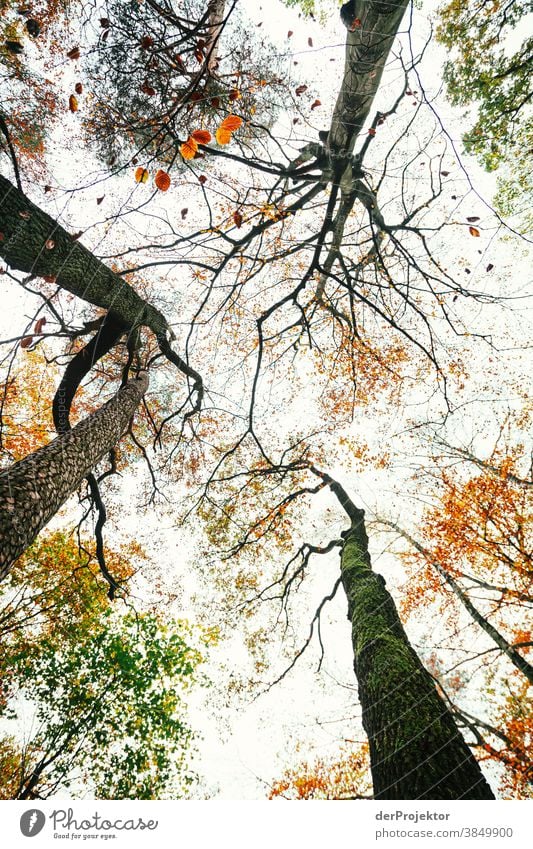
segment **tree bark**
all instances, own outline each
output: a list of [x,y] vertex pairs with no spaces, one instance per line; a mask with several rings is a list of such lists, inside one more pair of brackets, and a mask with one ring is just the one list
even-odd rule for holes
[[351,621],[355,671],[357,679],[364,727],[369,741],[375,799],[494,799],[493,794],[478,764],[458,729],[452,715],[411,645],[400,621],[393,599],[385,587],[385,579],[372,571],[363,511],[359,509],[346,536],[341,557],[341,574],[348,601],[348,616]]
[[14,561],[22,554],[70,495],[99,461],[120,439],[148,386],[148,375],[143,371],[138,378],[131,380],[112,399],[73,428],[50,443],[0,473],[0,581],[6,577]]
[[58,285],[75,295],[95,305],[106,309],[127,327],[146,325],[158,336],[165,336],[169,330],[168,323],[160,311],[142,299],[128,283],[99,260],[86,248],[51,217],[34,204],[6,178],[0,175],[0,255],[12,268],[31,274],[54,278]]
[[355,0],[353,20],[360,22],[347,35],[343,81],[334,109],[328,141],[328,147],[333,160],[346,161],[352,154],[357,136],[361,133],[379,86],[386,62],[409,0],[389,0],[383,3],[376,0]]

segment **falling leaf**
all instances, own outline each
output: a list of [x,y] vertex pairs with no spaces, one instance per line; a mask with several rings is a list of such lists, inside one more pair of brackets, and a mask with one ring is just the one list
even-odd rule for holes
[[236,131],[241,127],[242,123],[242,118],[238,116],[234,115],[229,115],[221,122],[220,129],[231,132],[232,133]]
[[45,242],[45,246],[47,250],[52,250],[55,246],[55,242],[53,239],[49,239]]
[[45,185],[44,190],[45,193],[49,193],[52,189],[51,190],[51,186],[47,185]]
[[313,41],[311,37],[308,38],[308,43],[309,47],[313,47]]
[[202,50],[197,49],[194,51],[194,55],[198,63],[202,63],[204,59],[204,54]]
[[162,170],[158,170],[155,176],[154,181],[157,188],[161,191],[166,192],[170,186],[171,181],[170,177],[168,173]]
[[76,94],[81,95],[83,91],[83,86],[81,82],[77,82],[75,86],[75,90]]
[[293,31],[291,30],[289,30],[287,34],[287,38],[291,38],[293,34]]
[[40,25],[38,21],[34,19],[28,19],[25,25],[28,32],[32,37],[37,37],[40,33],[41,29]]
[[321,105],[321,101],[317,99],[316,99],[311,106],[311,110],[313,110]]
[[229,94],[229,101],[232,102],[236,101],[237,99],[241,98],[241,94],[239,90],[237,89],[233,89]]
[[78,109],[78,101],[75,95],[70,95],[69,100],[69,108],[70,112],[75,113]]
[[58,278],[54,275],[44,275],[43,278],[44,281],[51,284],[56,283],[57,279]]
[[135,178],[136,182],[141,183],[147,183],[149,176],[149,171],[142,167],[138,167],[135,172]]
[[197,102],[201,100],[202,100],[202,94],[199,92],[195,91],[190,95],[189,100],[192,102]]
[[181,211],[181,217],[183,221],[186,217],[188,213],[188,208],[183,208]]
[[103,201],[105,197],[105,194],[104,196],[98,197],[96,200],[97,205],[100,205]]
[[193,159],[198,149],[198,145],[194,138],[190,137],[181,145],[179,149],[182,156],[185,160],[189,160]]
[[79,46],[77,46],[68,51],[67,54],[66,54],[68,58],[72,60],[76,60],[80,58],[80,50]]
[[143,50],[147,50],[151,48],[153,46],[154,42],[152,37],[148,36],[144,36],[141,40],[141,47]]
[[441,175],[445,177],[449,176],[449,173],[451,172],[445,171],[441,171]]
[[368,135],[373,136],[377,135],[376,134],[376,129],[374,128],[370,128],[368,131]]
[[146,81],[144,81],[140,88],[140,90],[144,93],[149,96],[155,96],[156,92],[156,90]]
[[295,90],[296,95],[299,96],[307,90],[307,85],[303,84],[301,85],[299,85]]
[[210,102],[212,107],[218,109],[220,106],[220,99],[217,97],[213,97]]
[[196,130],[192,132],[191,136],[197,143],[202,144],[207,144],[211,141],[212,137],[210,131],[199,129],[201,130]]
[[105,29],[109,28],[110,24],[110,22],[108,18],[103,17],[101,18],[100,19],[100,26]]
[[47,319],[43,315],[36,323],[34,329],[34,333],[39,335],[42,331],[42,329],[46,323]]
[[469,229],[469,233],[474,237],[480,237],[480,232],[476,227],[472,226],[470,226]]
[[469,268],[465,268],[465,273],[469,275],[471,274],[471,270]]
[[239,211],[235,211],[233,215],[233,220],[237,228],[240,228],[242,224],[243,220],[242,215]]
[[481,219],[477,216],[470,216],[465,219],[469,222],[473,223],[478,221]]
[[206,183],[207,179],[208,178],[204,175],[200,175],[198,178],[199,182],[203,185]]
[[490,272],[494,267],[495,266],[491,263],[489,263],[486,268],[486,272]]
[[72,241],[75,241],[79,239],[83,233],[81,230],[71,235],[70,237]]
[[8,40],[4,42],[8,51],[14,55],[18,55],[24,51],[23,45],[15,41]]
[[24,349],[28,348],[31,344],[33,340],[33,336],[30,335],[23,338],[20,343],[20,347]]

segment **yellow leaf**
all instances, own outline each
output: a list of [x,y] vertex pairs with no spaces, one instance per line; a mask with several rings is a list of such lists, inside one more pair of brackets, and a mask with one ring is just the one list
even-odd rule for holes
[[230,143],[232,136],[232,132],[221,127],[216,131],[216,140],[219,145],[225,145]]
[[135,178],[136,182],[143,183],[148,182],[149,174],[148,170],[142,167],[138,167],[135,172]]

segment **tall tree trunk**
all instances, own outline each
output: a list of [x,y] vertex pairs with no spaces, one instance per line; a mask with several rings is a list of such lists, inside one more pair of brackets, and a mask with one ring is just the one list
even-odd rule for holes
[[143,371],[136,379],[132,379],[112,399],[73,428],[42,448],[0,473],[0,581],[6,577],[14,560],[22,554],[70,495],[99,461],[120,439],[148,386],[148,375]]
[[345,64],[342,85],[334,109],[328,141],[328,146],[334,159],[345,161],[351,156],[357,137],[361,132],[380,84],[383,71],[391,48],[401,23],[408,0],[355,0],[351,16],[352,28],[348,33],[346,45]]
[[207,69],[209,75],[214,75],[218,66],[217,52],[218,48],[218,42],[224,21],[225,7],[225,0],[210,0],[208,7],[209,16],[208,25],[208,34],[204,50],[207,57]]
[[0,255],[12,268],[31,274],[47,277],[54,277],[58,285],[75,295],[97,306],[107,309],[127,327],[146,325],[158,336],[166,336],[169,329],[166,319],[156,308],[142,299],[126,281],[99,260],[50,216],[34,204],[15,186],[0,174]]
[[393,600],[386,588],[384,578],[372,572],[363,510],[351,511],[352,526],[346,535],[341,558],[341,574],[348,601],[348,616],[351,621],[355,671],[357,679],[364,727],[369,741],[375,799],[494,799],[493,794],[476,761],[458,729],[451,713],[439,694],[431,677],[421,663],[402,626]]

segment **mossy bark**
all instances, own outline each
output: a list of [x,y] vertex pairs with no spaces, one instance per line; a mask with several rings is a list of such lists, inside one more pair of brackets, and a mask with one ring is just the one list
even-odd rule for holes
[[0,473],[0,581],[6,577],[14,560],[22,554],[70,495],[104,455],[114,447],[124,432],[148,385],[148,374],[144,371],[138,378],[131,380],[108,402],[73,428],[38,450]]
[[169,329],[166,319],[155,307],[143,300],[121,276],[112,271],[51,217],[34,204],[15,186],[0,174],[0,256],[14,269],[44,277],[54,277],[58,285],[75,295],[95,305],[106,309],[127,327],[146,325],[158,336],[165,336]]
[[476,761],[458,729],[452,715],[411,645],[401,623],[393,600],[386,588],[384,578],[372,571],[363,511],[359,511],[360,515],[352,524],[344,542],[341,560],[342,579],[348,600],[348,615],[351,622],[355,672],[357,679],[364,727],[369,741],[375,799],[494,799],[493,794]]
[[353,19],[358,22],[348,34],[346,43],[345,64],[342,84],[334,110],[328,141],[329,152],[334,160],[346,161],[352,154],[356,140],[365,123],[381,81],[383,70],[409,0],[389,0],[383,3],[376,0],[355,0]]

